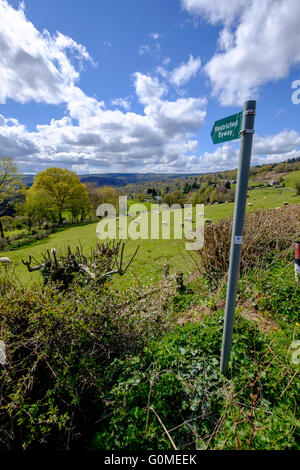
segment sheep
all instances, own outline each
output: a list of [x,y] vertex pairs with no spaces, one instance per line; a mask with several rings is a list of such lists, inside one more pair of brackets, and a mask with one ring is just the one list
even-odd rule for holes
[[166,222],[164,221],[163,220],[162,225],[168,226],[170,225]]
[[206,218],[205,221],[206,224],[212,224],[213,223],[212,219]]
[[288,206],[289,204],[290,203],[286,201],[284,202],[283,203],[284,206]]
[[251,207],[254,205],[252,203],[248,203],[248,206]]

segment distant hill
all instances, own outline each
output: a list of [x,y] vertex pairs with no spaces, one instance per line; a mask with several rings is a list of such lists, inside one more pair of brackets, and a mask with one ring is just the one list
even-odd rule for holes
[[[131,184],[140,185],[147,183],[165,183],[169,181],[182,179],[183,184],[192,177],[201,177],[205,176],[209,178],[233,180],[237,178],[237,169],[206,173],[178,173],[174,174],[148,173],[115,173],[93,174],[87,174],[79,175],[81,182],[86,183],[90,182],[95,183],[98,187],[107,185],[109,186],[124,187]],[[300,170],[300,156],[283,162],[252,166],[250,170],[250,180],[265,182],[269,180],[276,180],[285,176],[287,173]],[[31,186],[35,176],[34,174],[23,175],[23,180],[26,185]],[[139,190],[143,188],[135,188]],[[173,184],[177,183],[173,181]]]
[[[100,187],[105,185],[122,187],[128,184],[144,183],[149,182],[162,181],[166,181],[172,179],[191,176],[199,176],[199,173],[195,174],[191,173],[187,174],[168,174],[146,173],[108,173],[104,174],[95,174],[79,175],[81,182],[86,183],[88,182],[95,183]],[[31,174],[22,176],[24,183],[28,186],[32,186],[35,175]]]

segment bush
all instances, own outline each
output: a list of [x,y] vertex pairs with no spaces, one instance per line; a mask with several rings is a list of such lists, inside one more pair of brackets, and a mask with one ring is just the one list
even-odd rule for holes
[[48,237],[52,233],[56,230],[53,228],[46,230],[40,230],[30,234],[25,235],[25,231],[5,239],[0,239],[0,250],[12,250],[17,249],[23,246],[28,245],[36,241],[41,240]]
[[53,288],[25,288],[10,284],[2,279],[0,283],[0,309],[1,337],[7,348],[7,364],[0,368],[0,429],[1,439],[0,448],[43,447],[61,449],[87,447],[96,428],[95,424],[104,414],[108,385],[104,370],[117,358],[124,358],[127,354],[140,352],[149,340],[166,331],[170,324],[171,304],[169,298],[175,287],[167,282],[162,286],[130,289],[125,293],[114,292],[110,286],[95,289],[75,284],[69,291],[62,293]]
[[[292,248],[295,240],[299,235],[300,229],[300,205],[293,205],[277,210],[259,210],[251,214],[246,215],[245,221],[243,242],[241,256],[241,271],[244,272],[257,266],[266,265],[276,257],[280,256],[280,252],[285,249]],[[228,271],[232,228],[232,219],[225,219],[217,223],[205,226],[205,242],[203,248],[199,251],[192,255],[196,263],[200,273],[207,276],[217,283],[219,278],[225,275]]]
[[219,361],[222,335],[223,313],[207,318],[202,323],[184,325],[154,344],[141,355],[114,363],[116,383],[109,392],[107,414],[93,440],[93,448],[116,450],[171,450],[173,445],[162,424],[168,431],[177,448],[192,451],[196,449],[273,449],[299,449],[300,425],[298,407],[300,380],[296,367],[290,362],[287,352],[293,337],[276,340],[261,333],[253,324],[242,318],[237,318],[233,339],[231,369],[232,379],[226,379],[219,373]]
[[252,291],[254,291],[254,299],[259,310],[263,312],[267,312],[283,326],[290,323],[294,324],[295,322],[300,320],[300,307],[299,303],[300,293],[300,283],[294,278],[294,266],[282,262],[278,262],[269,269],[261,272],[256,272],[247,280],[252,286]]

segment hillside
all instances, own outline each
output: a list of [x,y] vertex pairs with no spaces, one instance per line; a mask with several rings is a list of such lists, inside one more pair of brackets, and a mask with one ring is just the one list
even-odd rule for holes
[[[152,185],[159,187],[169,181],[176,180],[174,184],[183,184],[187,181],[192,183],[197,178],[217,180],[221,179],[228,180],[233,180],[237,178],[237,170],[229,170],[222,172],[200,173],[178,173],[174,174],[152,173],[114,173],[92,174],[85,174],[79,175],[81,182],[86,183],[94,183],[99,187],[105,185],[123,187],[130,185],[130,189],[139,192]],[[300,163],[299,159],[294,159],[286,162],[269,164],[260,166],[252,166],[250,169],[250,181],[258,181],[262,183],[267,183],[271,180],[276,180],[283,178],[289,181],[288,176],[292,179],[299,176],[297,172],[300,170]],[[33,184],[35,174],[29,174],[22,177],[25,184],[29,186]],[[297,171],[294,175],[291,173]]]
[[[181,270],[187,274],[194,269],[190,256],[185,250],[183,240],[130,240],[126,242],[126,256],[130,257],[138,245],[140,245],[139,254],[127,277],[121,280],[127,285],[137,277],[142,280],[152,279],[156,280],[161,277],[162,265],[166,262],[170,264],[172,270]],[[62,228],[48,237],[16,250],[2,252],[4,256],[10,257],[15,264],[15,272],[19,279],[26,283],[32,282],[39,277],[36,273],[28,273],[22,263],[22,258],[26,258],[30,255],[40,259],[40,253],[53,248],[64,252],[69,244],[74,247],[80,243],[87,252],[94,246],[97,240],[96,233],[96,223],[68,228]],[[250,213],[259,209],[275,209],[279,207],[283,207],[283,203],[300,204],[300,195],[296,196],[296,191],[288,187],[279,189],[270,187],[254,189],[248,192],[247,211]],[[205,217],[217,222],[222,219],[232,217],[234,209],[234,203],[222,204],[205,206]],[[173,218],[169,229],[173,230]],[[151,226],[149,221],[149,231]]]
[[[151,182],[160,181],[166,181],[178,178],[184,178],[187,176],[197,176],[193,174],[174,174],[152,173],[105,173],[103,174],[86,174],[79,175],[81,182],[86,183],[95,183],[99,187],[106,185],[122,187],[128,184],[134,184]],[[34,174],[22,175],[22,178],[26,185],[31,186],[33,182],[35,175]]]
[[[153,283],[149,271],[162,261],[160,257],[144,259],[145,251],[140,252],[132,267],[135,274],[125,291],[118,281],[102,286],[79,276],[66,291],[56,285],[40,286],[24,286],[24,273],[15,279],[13,275],[0,277],[0,316],[3,340],[7,347],[7,364],[0,368],[1,383],[0,398],[2,404],[0,426],[2,437],[0,449],[14,449],[81,450],[94,449],[110,451],[163,450],[300,450],[299,386],[299,303],[300,287],[294,276],[292,241],[299,232],[299,204],[277,210],[252,213],[246,223],[229,374],[226,378],[219,372],[219,366],[230,240],[230,219],[206,227],[206,248],[193,256],[199,274],[194,277],[186,276],[183,284],[171,275],[162,280],[160,275]],[[176,258],[172,243],[166,241],[165,251]],[[65,243],[71,241],[71,228],[65,231]],[[142,269],[148,273],[139,283]],[[85,226],[76,235],[82,237]],[[91,243],[87,232],[85,242]],[[41,245],[33,248],[41,250]]]

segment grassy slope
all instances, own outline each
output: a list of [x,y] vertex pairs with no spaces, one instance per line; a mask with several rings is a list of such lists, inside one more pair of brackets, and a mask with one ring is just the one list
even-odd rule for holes
[[[126,276],[126,285],[130,285],[132,277],[138,277],[143,280],[156,279],[161,276],[162,266],[167,261],[173,270],[181,270],[188,272],[193,269],[190,256],[185,249],[185,243],[181,240],[137,240],[139,241],[128,240],[126,252],[128,257],[132,254],[138,243],[140,247],[139,253],[131,268],[128,276]],[[56,233],[49,236],[49,238],[34,243],[18,250],[7,252],[2,252],[2,256],[8,256],[17,265],[15,269],[17,276],[22,283],[30,283],[41,278],[37,273],[28,273],[26,268],[22,264],[21,260],[31,255],[40,260],[40,253],[46,250],[54,247],[58,250],[65,250],[68,244],[74,247],[80,243],[87,252],[94,246],[97,240],[96,235],[96,224],[89,224],[91,225],[79,226],[60,230]],[[269,189],[261,189],[249,191],[249,197],[247,201],[247,211],[252,211],[261,208],[275,208],[283,204],[284,200],[290,203],[300,203],[300,196],[296,196],[295,191],[288,188],[280,189],[271,188]],[[233,215],[234,203],[225,204],[205,207],[205,217],[210,218],[216,221]],[[254,206],[248,206],[249,203]],[[124,285],[123,279],[121,284]]]
[[287,186],[294,188],[296,187],[296,182],[300,182],[300,171],[294,171],[286,174],[283,178]]

